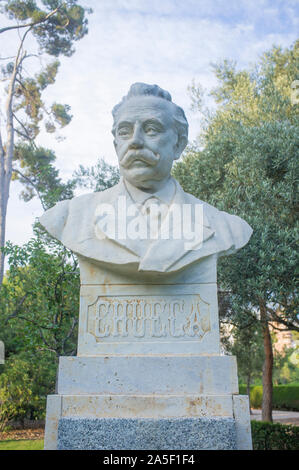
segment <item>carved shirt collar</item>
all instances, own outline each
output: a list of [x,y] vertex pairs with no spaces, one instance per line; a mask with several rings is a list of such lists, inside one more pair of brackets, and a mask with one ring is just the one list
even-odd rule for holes
[[145,192],[140,189],[135,187],[127,181],[123,180],[125,186],[131,198],[134,202],[139,204],[143,204],[149,199],[154,197],[158,199],[165,204],[170,205],[173,200],[176,190],[176,186],[173,178],[169,178],[168,182],[161,189],[154,193],[149,193]]

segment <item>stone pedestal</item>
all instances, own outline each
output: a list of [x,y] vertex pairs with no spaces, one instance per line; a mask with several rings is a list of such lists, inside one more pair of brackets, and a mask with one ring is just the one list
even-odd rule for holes
[[78,346],[78,357],[60,357],[58,380],[58,395],[48,396],[45,441],[45,449],[149,449],[153,450],[236,449],[251,449],[250,417],[247,397],[238,395],[237,369],[235,357],[220,355],[216,275],[216,257],[212,256],[180,272],[169,275],[156,275],[152,273],[114,273],[102,266],[91,263],[79,256],[82,281]]

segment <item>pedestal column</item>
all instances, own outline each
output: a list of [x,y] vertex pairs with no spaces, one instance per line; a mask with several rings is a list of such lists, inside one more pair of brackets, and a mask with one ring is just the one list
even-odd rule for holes
[[251,449],[249,408],[247,397],[238,395],[237,367],[235,357],[220,355],[217,297],[217,288],[213,266],[204,263],[178,274],[158,279],[144,275],[129,277],[107,272],[80,259],[82,284],[81,290],[78,357],[60,357],[58,380],[58,394],[48,397],[45,449],[187,449]]

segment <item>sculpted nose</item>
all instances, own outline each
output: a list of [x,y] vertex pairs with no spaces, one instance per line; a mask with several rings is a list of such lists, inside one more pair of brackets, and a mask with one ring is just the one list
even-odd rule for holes
[[143,147],[144,143],[143,139],[142,132],[141,128],[138,126],[136,126],[133,133],[132,138],[130,143],[129,148],[134,149],[138,149]]

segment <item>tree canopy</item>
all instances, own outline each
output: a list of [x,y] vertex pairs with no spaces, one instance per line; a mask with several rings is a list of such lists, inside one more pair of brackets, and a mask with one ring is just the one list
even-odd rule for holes
[[[66,126],[72,118],[69,105],[55,102],[49,105],[45,103],[43,96],[44,90],[55,81],[60,64],[57,58],[61,56],[69,57],[75,52],[74,43],[84,37],[88,32],[86,15],[92,11],[79,5],[77,0],[43,0],[39,1],[29,0],[6,0],[1,3],[0,12],[10,20],[11,24],[0,29],[0,35],[9,35],[14,31],[18,31],[14,56],[8,57],[1,57],[1,78],[7,85],[5,92],[6,96],[1,114],[4,120],[4,126],[0,126],[0,250],[5,244],[6,217],[11,178],[18,179],[27,186],[23,195],[26,201],[35,194],[40,195],[40,185],[37,180],[45,181],[45,177],[51,174],[52,182],[58,183],[57,176],[53,164],[53,152],[36,146],[35,139],[43,127],[48,133],[54,133],[58,128]],[[28,72],[24,65],[29,61],[42,56],[44,60],[44,65],[36,68],[36,72]],[[0,251],[0,285],[2,281],[4,265],[4,254]],[[28,45],[28,37],[34,39]],[[57,190],[64,191],[60,184]],[[34,44],[34,40],[37,45],[37,52]]]
[[298,144],[299,135],[298,116],[298,104],[293,104],[291,97],[292,84],[298,77],[299,41],[286,50],[275,47],[265,54],[252,69],[238,71],[234,63],[226,61],[213,67],[219,84],[211,93],[217,104],[216,110],[204,109],[205,97],[200,87],[191,87],[194,108],[201,112],[203,119],[203,127],[198,140],[188,147],[183,159],[174,167],[174,175],[181,183],[185,190],[225,211],[235,214],[245,219],[254,229],[249,244],[233,256],[221,259],[218,268],[218,277],[221,288],[230,294],[230,321],[233,317],[244,325],[254,319],[260,320],[264,328],[264,339],[267,363],[264,372],[268,374],[268,381],[264,380],[265,394],[267,389],[266,382],[270,385],[273,360],[268,322],[278,322],[280,327],[299,331],[298,305],[296,268],[298,264],[297,246],[298,238]]

